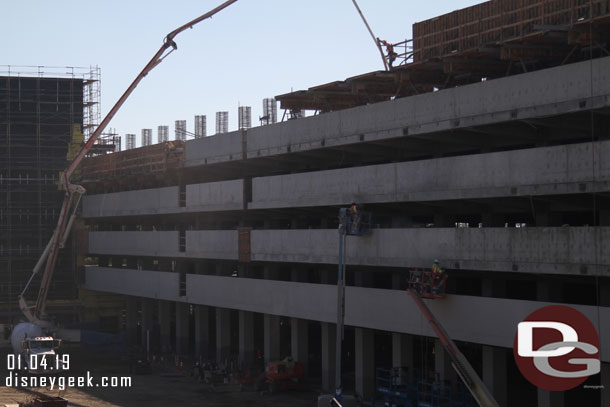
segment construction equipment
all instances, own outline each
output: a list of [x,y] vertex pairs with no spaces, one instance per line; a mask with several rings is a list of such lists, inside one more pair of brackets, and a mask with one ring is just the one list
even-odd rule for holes
[[336,342],[336,356],[335,397],[339,404],[342,400],[341,369],[342,343],[344,336],[345,294],[345,283],[344,279],[345,271],[345,244],[346,236],[350,235],[355,236],[362,236],[371,234],[371,216],[369,212],[363,211],[361,205],[352,203],[349,208],[340,208],[339,213],[339,226],[338,230],[339,236],[338,273],[337,290],[338,288],[337,301],[337,319]]
[[[376,368],[376,392],[384,397],[384,405],[388,407],[394,406],[409,407],[415,407],[417,386],[410,382],[406,368],[393,368],[389,369],[381,368]],[[375,405],[375,399],[372,399],[371,406]]]
[[[46,300],[59,249],[63,247],[68,237],[76,216],[76,212],[82,196],[87,191],[81,186],[70,182],[71,176],[114,116],[145,76],[149,73],[177,48],[174,38],[180,33],[204,20],[209,18],[238,0],[228,0],[212,10],[170,32],[165,38],[163,44],[146,65],[111,109],[63,173],[61,177],[61,185],[65,192],[64,199],[56,228],[50,240],[33,270],[32,275],[19,296],[19,302],[20,308],[28,321],[48,330],[52,328],[52,324],[47,318],[45,312]],[[27,305],[24,295],[36,275],[41,269],[45,265],[36,305],[32,308]]]
[[299,386],[304,377],[304,369],[302,363],[295,361],[290,357],[287,357],[280,361],[268,362],[265,368],[265,372],[264,376],[265,380],[264,384],[271,393],[288,389],[298,389]]
[[[443,289],[442,293],[438,290],[440,282],[434,282],[435,276],[431,276],[427,278],[425,284],[421,270],[414,270],[410,271],[408,294],[414,301],[424,317],[437,336],[445,350],[449,356],[453,367],[480,407],[499,407],[499,405],[482,381],[478,376],[468,361],[461,352],[423,300],[422,297],[430,299],[445,298],[444,287],[447,277],[443,273],[443,277],[442,285]],[[433,389],[418,389],[418,391],[434,393]],[[436,399],[440,402],[444,395]],[[439,404],[426,404],[430,406],[441,405]],[[418,275],[422,275],[421,280],[418,280]],[[436,286],[437,292],[433,292]],[[434,399],[429,402],[434,403]],[[432,275],[432,272],[426,272]]]
[[31,373],[42,374],[54,373],[52,369],[60,370],[59,366],[55,366],[55,363],[59,364],[60,361],[55,351],[60,345],[61,341],[49,336],[44,336],[42,332],[42,328],[35,324],[31,323],[20,323],[13,330],[10,339],[14,355],[19,357],[23,366],[18,366],[19,369],[23,368]]
[[376,45],[381,55],[385,70],[388,71],[389,69],[387,61],[381,48],[381,43],[380,43],[378,38],[376,38],[371,29],[358,4],[356,0],[352,0],[353,3],[368,31]]

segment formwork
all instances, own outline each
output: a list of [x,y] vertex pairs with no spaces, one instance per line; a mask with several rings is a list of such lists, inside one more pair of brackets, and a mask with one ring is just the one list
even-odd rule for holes
[[417,23],[413,24],[413,61],[421,61],[466,51],[489,45],[497,44],[517,39],[523,39],[529,36],[541,36],[545,30],[556,29],[561,30],[574,25],[583,25],[590,22],[610,24],[610,0],[492,0]]
[[80,169],[83,182],[110,180],[138,176],[150,176],[155,174],[178,169],[183,167],[184,161],[184,142],[177,140],[169,142],[157,144],[128,150],[116,153],[87,158],[88,159],[82,161]]

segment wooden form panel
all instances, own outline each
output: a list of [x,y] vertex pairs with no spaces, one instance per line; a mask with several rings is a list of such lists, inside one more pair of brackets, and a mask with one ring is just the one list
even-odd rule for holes
[[575,24],[610,17],[610,0],[492,0],[414,24],[413,29],[414,62],[449,55],[456,52],[461,52],[486,45],[491,45],[528,36],[541,34],[540,26],[571,26]]
[[92,180],[95,181],[118,177],[138,175],[143,175],[165,171],[169,169],[173,169],[182,168],[184,161],[184,142],[175,140],[170,143],[164,143],[93,157],[87,158],[83,160],[80,168],[82,179],[88,181]]
[[251,228],[243,227],[238,228],[238,258],[239,262],[245,263],[249,263],[251,260]]

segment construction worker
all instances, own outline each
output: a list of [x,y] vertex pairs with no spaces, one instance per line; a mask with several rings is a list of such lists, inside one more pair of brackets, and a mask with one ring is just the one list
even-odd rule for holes
[[444,271],[440,266],[439,261],[435,259],[432,266],[433,280],[434,281],[433,288],[433,293],[438,295],[439,291],[441,282],[442,282]]
[[422,285],[421,287],[422,277],[423,271],[420,269],[416,269],[412,271],[411,276],[411,283],[414,289],[419,293],[421,293]]
[[358,206],[354,203],[352,203],[348,209],[349,215],[350,226],[348,232],[358,232],[359,230],[360,215],[358,211]]
[[385,46],[386,47],[388,64],[390,69],[390,70],[393,69],[392,63],[395,61],[397,57],[397,53],[395,52],[392,44],[384,40],[381,40],[381,44]]

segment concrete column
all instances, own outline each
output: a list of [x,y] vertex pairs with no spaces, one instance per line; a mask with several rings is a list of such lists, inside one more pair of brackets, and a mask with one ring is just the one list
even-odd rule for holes
[[438,213],[434,214],[434,226],[437,227],[453,227],[455,222],[453,222],[449,215]]
[[554,212],[552,212],[546,208],[543,210],[537,211],[535,215],[535,222],[537,227],[546,226],[559,226],[561,223],[561,214]]
[[335,384],[335,355],[336,345],[335,341],[336,337],[336,326],[337,325],[323,322],[321,324],[321,355],[322,377],[322,389],[325,391],[334,392]]
[[374,331],[362,328],[355,328],[355,390],[363,399],[368,400],[374,395],[375,389],[375,372],[374,349]]
[[230,309],[222,308],[216,308],[216,359],[219,364],[221,362],[230,356],[231,332]]
[[175,326],[176,330],[176,353],[179,355],[184,355],[188,354],[188,346],[189,342],[188,338],[189,334],[189,305],[181,302],[176,302],[176,316],[175,314],[176,322]]
[[600,384],[603,386],[601,390],[601,405],[606,406],[610,405],[610,363],[601,362],[601,379]]
[[[275,315],[264,314],[264,358],[265,362],[280,360],[280,317]],[[270,265],[264,265],[264,279],[270,279],[277,280],[279,276],[279,272],[276,266]]]
[[196,355],[208,360],[210,356],[209,353],[210,336],[209,325],[209,316],[210,310],[208,306],[199,305],[194,308],[195,330],[195,349]]
[[600,210],[599,213],[599,226],[610,226],[610,210]]
[[275,315],[264,314],[264,358],[265,362],[280,360],[280,317]]
[[556,392],[544,390],[537,388],[538,407],[564,407],[565,403],[564,402],[564,396],[563,392]]
[[170,315],[170,303],[167,301],[159,300],[158,304],[159,308],[158,313],[159,317],[160,333],[160,344],[162,353],[167,353],[171,352],[170,330],[171,326]]
[[245,367],[251,366],[254,360],[255,353],[254,344],[254,316],[252,312],[240,310],[239,313],[239,362]]
[[141,298],[141,316],[142,320],[141,327],[141,343],[143,348],[147,351],[147,332],[150,337],[150,342],[152,345],[153,325],[153,314],[154,304],[153,300],[146,298]]
[[408,334],[392,333],[392,361],[393,367],[408,367],[410,378],[412,375],[412,370],[414,366],[413,347],[413,336]]
[[537,282],[537,301],[543,301],[554,302],[559,300],[562,296],[560,283],[558,281],[542,280]]
[[291,343],[292,357],[303,365],[306,376],[307,375],[308,369],[308,363],[309,353],[308,340],[309,336],[308,331],[308,321],[303,319],[295,318],[291,318]]
[[128,296],[126,299],[126,324],[127,340],[129,345],[135,345],[137,340],[137,328],[138,330],[137,321],[137,311],[138,313],[137,304],[137,297]]
[[483,381],[501,407],[507,405],[507,372],[506,349],[483,345],[482,348],[482,359]]
[[610,281],[607,281],[603,279],[599,281],[599,302],[600,302],[599,306],[608,307],[610,307]]
[[457,382],[456,374],[454,370],[451,365],[451,361],[440,341],[441,340],[435,339],[435,349],[434,347],[435,355],[435,370],[440,376],[440,381],[447,381],[451,383],[451,386],[454,386]]
[[392,272],[392,289],[399,290],[404,287],[406,288],[407,273],[396,272]]
[[[504,221],[504,217],[502,215],[493,213],[491,212],[486,212],[482,214],[481,218],[481,222],[483,225],[483,227],[504,227],[505,223]],[[470,225],[473,226],[475,225]]]
[[481,282],[481,295],[487,297],[506,297],[506,281],[502,279],[503,280],[496,280],[488,278],[484,278]]

